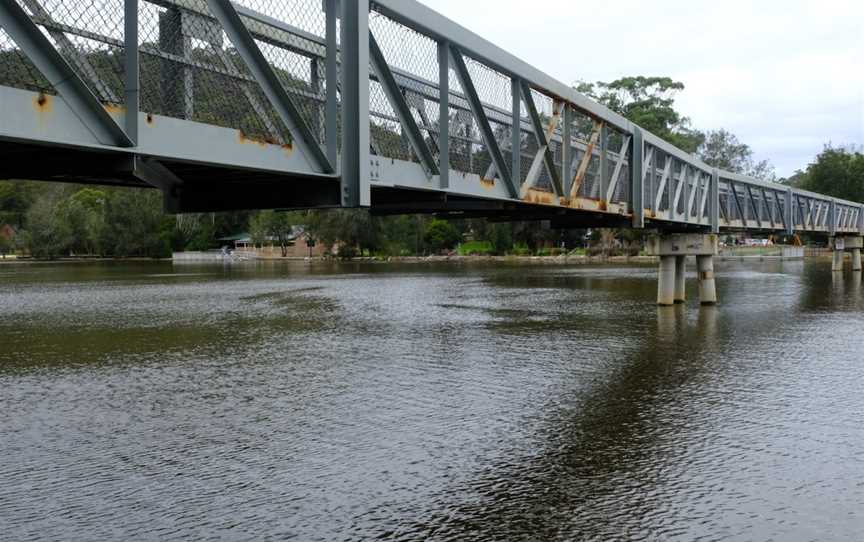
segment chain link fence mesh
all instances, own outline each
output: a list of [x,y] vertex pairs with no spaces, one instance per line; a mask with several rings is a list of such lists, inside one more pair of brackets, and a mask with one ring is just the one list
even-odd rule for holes
[[51,94],[56,93],[52,86],[26,56],[3,28],[0,28],[0,85]]
[[57,51],[74,69],[100,101],[107,104],[120,105],[124,102],[124,54],[123,50],[124,22],[124,0],[87,0],[74,2],[62,0],[15,0],[27,13]]

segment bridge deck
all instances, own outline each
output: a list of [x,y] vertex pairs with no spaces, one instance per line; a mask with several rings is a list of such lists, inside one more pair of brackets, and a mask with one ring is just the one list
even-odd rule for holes
[[339,2],[331,0],[189,0],[0,0],[0,177],[150,186],[164,190],[167,206],[174,211],[369,206],[376,213],[433,212],[511,220],[549,219],[561,226],[623,226],[712,231],[742,229],[781,232],[859,233],[864,230],[862,205],[714,169],[413,0]]

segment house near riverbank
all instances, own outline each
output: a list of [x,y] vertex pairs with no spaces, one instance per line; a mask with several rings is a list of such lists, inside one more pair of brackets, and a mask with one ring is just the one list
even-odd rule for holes
[[[265,259],[283,258],[283,249],[278,238],[271,236],[266,237],[264,241],[256,243],[249,233],[244,232],[239,234],[218,239],[218,241],[231,249],[236,253],[252,258]],[[287,239],[285,249],[285,257],[290,258],[322,257],[328,254],[327,247],[318,240],[309,237],[302,226],[295,226]]]
[[14,241],[16,234],[15,228],[8,224],[0,225],[0,257],[5,259],[7,255],[14,252]]

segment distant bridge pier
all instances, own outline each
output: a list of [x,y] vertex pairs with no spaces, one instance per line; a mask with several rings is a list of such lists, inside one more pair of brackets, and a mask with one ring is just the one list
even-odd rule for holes
[[661,307],[686,302],[685,286],[686,268],[686,257],[696,256],[698,274],[700,303],[704,305],[716,304],[717,300],[712,258],[717,254],[718,240],[715,234],[673,233],[670,234],[660,234],[654,237],[649,245],[649,252],[660,258],[658,277],[658,291],[657,302]]
[[862,263],[861,252],[864,247],[864,237],[860,236],[835,236],[832,241],[833,246],[832,271],[837,272],[843,272],[845,252],[847,251],[851,253],[852,266],[852,270],[858,272],[862,271]]

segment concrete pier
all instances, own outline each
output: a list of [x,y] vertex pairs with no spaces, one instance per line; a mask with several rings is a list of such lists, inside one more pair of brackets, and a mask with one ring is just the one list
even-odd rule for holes
[[660,234],[654,237],[649,245],[649,253],[660,258],[658,277],[658,289],[657,304],[663,306],[685,302],[686,256],[695,256],[697,260],[700,300],[702,304],[711,305],[717,302],[716,288],[714,279],[713,260],[718,251],[718,243],[717,236],[712,234],[672,233],[670,234]]
[[835,248],[833,252],[832,263],[832,271],[837,272],[842,272],[844,263],[844,251],[839,249]]
[[837,272],[843,272],[845,252],[850,252],[852,263],[852,270],[859,273],[862,269],[861,251],[864,246],[864,237],[855,235],[837,235],[832,240],[833,251],[832,264],[832,271]]
[[697,256],[697,269],[699,281],[699,297],[701,305],[712,305],[716,304],[717,300],[716,288],[714,274],[713,256],[707,255],[703,256]]
[[674,300],[675,303],[682,303],[686,302],[686,256],[676,256],[675,269],[675,277]]
[[675,296],[676,260],[676,256],[661,256],[660,260],[658,278],[658,289],[657,304],[663,306],[670,306],[674,304]]

